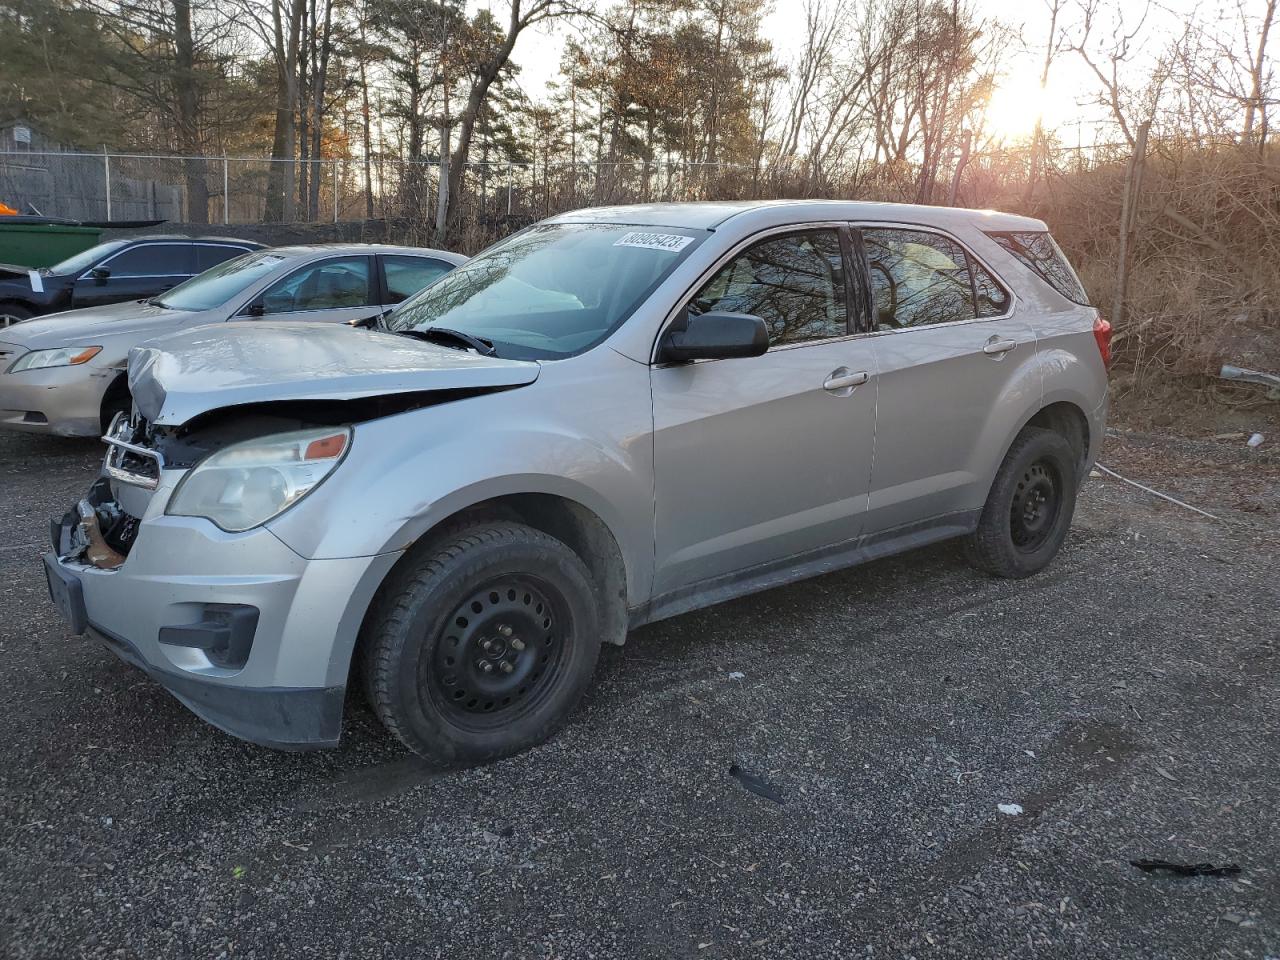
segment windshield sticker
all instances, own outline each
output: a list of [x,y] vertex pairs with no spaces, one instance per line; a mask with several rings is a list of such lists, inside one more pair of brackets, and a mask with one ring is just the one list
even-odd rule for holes
[[678,252],[693,241],[693,237],[646,232],[633,231],[625,234],[615,242],[613,246],[627,246],[661,250],[671,252]]
[[38,293],[43,293],[44,289],[41,275],[35,270],[31,270],[29,273],[29,278],[33,292]]

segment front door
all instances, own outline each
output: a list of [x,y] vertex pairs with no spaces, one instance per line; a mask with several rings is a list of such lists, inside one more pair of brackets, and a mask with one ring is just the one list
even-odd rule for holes
[[[877,331],[874,339],[879,377],[876,451],[866,532],[872,536],[950,517],[962,527],[985,501],[994,455],[982,441],[991,435],[985,428],[1011,390],[1040,391],[1035,339],[1027,324],[1015,316],[1013,298],[987,269],[951,236],[931,230],[865,225],[861,231],[869,269]],[[1038,397],[1022,397],[1020,410],[1033,407]]]
[[849,260],[847,239],[832,227],[769,236],[734,256],[691,298],[690,310],[744,312],[763,317],[770,330],[770,350],[759,357],[658,365],[651,372],[654,420],[655,518],[655,597],[766,564],[784,565],[858,536],[866,510],[875,426],[876,390],[872,338],[857,335],[862,297],[851,297],[846,287]]
[[191,277],[194,272],[194,256],[192,244],[185,242],[169,243],[158,242],[135,245],[107,258],[83,273],[73,284],[72,305],[75,309],[154,297]]
[[363,319],[369,316],[376,301],[370,256],[347,256],[330,258],[305,265],[274,284],[247,305],[243,315],[264,319],[342,322]]

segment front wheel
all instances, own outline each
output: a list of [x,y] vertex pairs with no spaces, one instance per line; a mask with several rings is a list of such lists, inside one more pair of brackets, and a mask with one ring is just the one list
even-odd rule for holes
[[34,315],[30,309],[14,303],[0,303],[0,328],[4,328],[26,320]]
[[1075,451],[1061,435],[1049,430],[1029,427],[1021,432],[1007,453],[993,484],[976,529],[966,540],[966,556],[974,566],[995,576],[1022,579],[1044,569],[1059,551],[1071,524],[1078,489]]
[[365,638],[364,678],[372,706],[384,725],[412,751],[432,761],[447,764],[484,762],[517,752],[548,739],[565,723],[591,680],[601,645],[596,589],[581,559],[561,541],[519,523],[492,523],[457,531],[398,573],[383,592]]

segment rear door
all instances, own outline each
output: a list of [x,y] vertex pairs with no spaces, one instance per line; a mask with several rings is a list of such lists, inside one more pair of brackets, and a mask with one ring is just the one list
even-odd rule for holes
[[248,304],[241,315],[266,319],[328,322],[345,322],[366,318],[376,309],[375,280],[371,256],[358,255],[332,257],[306,264],[271,285]]
[[[892,532],[955,515],[957,524],[965,522],[964,514],[982,507],[994,467],[983,439],[997,405],[1027,391],[1037,392],[1040,384],[1033,331],[1016,315],[1013,295],[986,266],[954,237],[930,227],[860,224],[871,285],[876,334],[873,338],[879,375],[875,458],[866,527],[867,534]],[[1039,396],[1026,397],[1022,409],[1034,409]]]
[[80,275],[73,286],[73,307],[81,308],[152,297],[190,278],[195,273],[193,245],[188,241],[144,243],[134,245],[108,257]]
[[851,258],[847,234],[833,225],[767,235],[727,258],[690,298],[691,310],[751,313],[764,319],[770,330],[770,350],[760,357],[657,365],[652,368],[655,480],[655,596],[668,595],[699,582],[774,565],[781,567],[814,557],[825,548],[855,540],[861,529],[867,504],[876,408],[873,338],[860,334],[865,298],[848,288]]

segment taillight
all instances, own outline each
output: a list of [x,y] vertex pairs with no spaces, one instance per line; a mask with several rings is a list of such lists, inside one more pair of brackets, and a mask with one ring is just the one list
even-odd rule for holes
[[1095,316],[1093,327],[1093,332],[1104,367],[1108,371],[1111,364],[1112,325],[1100,315]]

